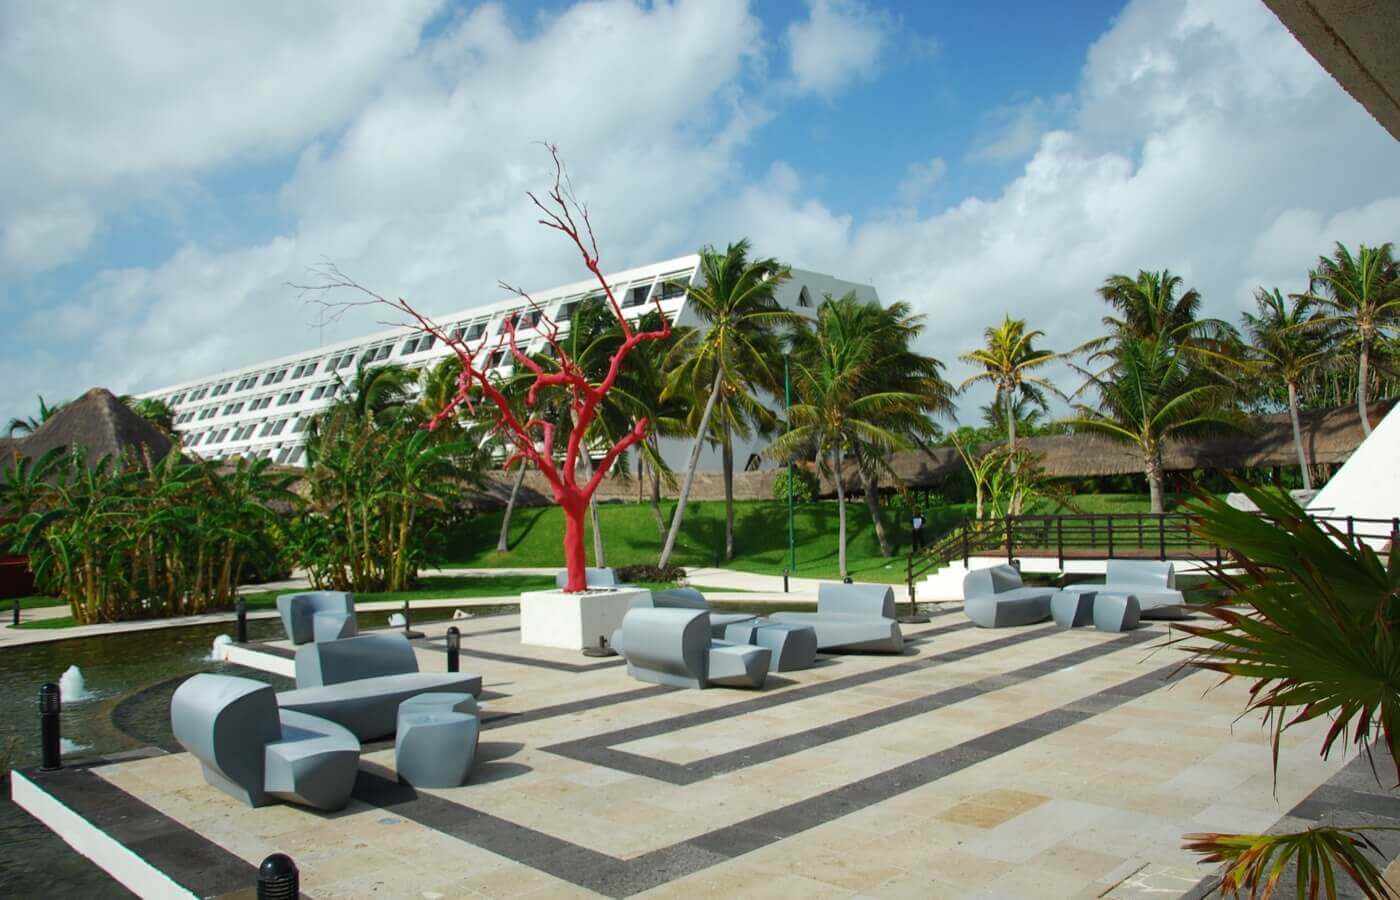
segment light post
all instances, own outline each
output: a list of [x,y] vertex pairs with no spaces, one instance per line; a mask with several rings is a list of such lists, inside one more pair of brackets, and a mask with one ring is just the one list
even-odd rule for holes
[[[794,473],[793,458],[790,452],[787,464],[788,541],[789,547],[789,571],[795,573],[796,566],[795,559],[794,502],[794,488],[793,477]],[[791,407],[791,392],[790,369],[789,365],[790,353],[784,353],[785,423],[785,433],[790,433],[791,427],[790,413]]]

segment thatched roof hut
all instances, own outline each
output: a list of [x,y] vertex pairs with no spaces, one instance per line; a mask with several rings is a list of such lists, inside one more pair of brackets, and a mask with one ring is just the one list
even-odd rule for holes
[[[89,465],[94,465],[102,458],[119,455],[129,450],[147,450],[153,462],[162,459],[174,445],[171,438],[104,388],[93,388],[78,398],[66,404],[30,435],[9,442],[8,453],[37,458],[55,448],[82,448]],[[6,454],[7,448],[0,444],[0,454]]]
[[[1168,442],[1164,454],[1164,467],[1169,471],[1204,469],[1235,469],[1297,465],[1290,420],[1286,413],[1256,418],[1250,431],[1194,440]],[[1017,444],[1035,453],[1049,478],[1095,477],[1142,473],[1141,454],[1132,446],[1095,435],[1076,434],[1028,438]],[[1312,464],[1341,464],[1351,455],[1363,437],[1355,405],[1326,410],[1305,412],[1300,415],[1304,447]],[[919,451],[897,453],[891,461],[895,471],[910,488],[934,485],[958,474],[963,465],[953,447],[938,447],[927,453]],[[1397,401],[1389,400],[1370,405],[1371,421],[1378,422]]]

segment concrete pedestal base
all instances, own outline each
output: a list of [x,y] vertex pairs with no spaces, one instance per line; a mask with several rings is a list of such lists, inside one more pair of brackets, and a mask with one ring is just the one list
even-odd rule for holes
[[614,588],[592,589],[588,593],[571,594],[558,590],[526,592],[521,595],[521,644],[580,650],[586,647],[597,647],[602,637],[610,638],[614,630],[618,629],[634,598],[649,596],[650,591],[643,588]]

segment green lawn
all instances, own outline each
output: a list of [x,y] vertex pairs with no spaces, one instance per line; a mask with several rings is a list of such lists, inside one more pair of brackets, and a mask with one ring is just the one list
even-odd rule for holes
[[[60,598],[40,595],[33,595],[19,598],[20,609],[29,609],[46,608],[67,605]],[[0,600],[0,612],[8,612],[13,609],[14,599]]]
[[[687,504],[685,521],[671,562],[688,566],[721,565],[743,571],[780,575],[787,564],[787,508],[783,501],[743,501],[735,503],[737,558],[726,563],[722,561],[724,503],[707,501]],[[535,507],[517,510],[511,522],[510,552],[501,554],[494,551],[502,514],[498,511],[477,516],[454,539],[449,565],[480,567],[558,566],[564,521],[557,507]],[[599,507],[608,565],[656,564],[663,541],[649,505],[611,503]],[[882,558],[864,503],[848,503],[848,570],[859,580],[899,583],[904,579],[907,524],[887,513],[887,523],[899,548],[891,559]],[[836,578],[838,515],[834,500],[798,504],[795,514],[797,576]],[[933,536],[949,529],[971,512],[971,507],[959,505],[925,510]],[[584,542],[592,565],[592,533]],[[668,520],[674,503],[666,502],[662,508]]]

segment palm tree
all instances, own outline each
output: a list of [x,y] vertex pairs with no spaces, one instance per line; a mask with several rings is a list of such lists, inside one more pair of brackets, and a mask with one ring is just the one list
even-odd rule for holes
[[887,349],[879,339],[881,331],[868,327],[871,309],[850,296],[821,304],[815,326],[800,325],[793,337],[794,386],[799,399],[789,411],[791,429],[772,444],[769,453],[782,459],[806,450],[814,453],[822,470],[834,479],[838,505],[838,559],[841,578],[847,576],[845,482],[844,462],[847,451],[858,445],[885,456],[907,446],[905,439],[888,424],[923,405],[925,399],[911,392],[871,390],[877,379],[874,371],[885,363]]
[[1295,444],[1305,490],[1311,490],[1311,477],[1302,439],[1298,409],[1299,386],[1311,370],[1324,361],[1330,352],[1327,339],[1317,326],[1323,324],[1311,300],[1305,296],[1295,296],[1287,303],[1277,288],[1270,291],[1262,287],[1254,291],[1258,315],[1247,312],[1242,314],[1246,330],[1250,338],[1249,354],[1257,364],[1256,375],[1284,383]]
[[134,412],[151,423],[162,432],[168,435],[173,434],[175,413],[171,407],[164,401],[158,398],[143,398],[139,399],[127,396],[119,398]]
[[1230,403],[1230,388],[1222,383],[1200,381],[1193,369],[1191,361],[1202,352],[1178,344],[1166,330],[1152,338],[1122,336],[1111,350],[1100,351],[1112,361],[1102,373],[1092,373],[1079,369],[1088,379],[1080,391],[1093,389],[1100,397],[1097,408],[1078,405],[1079,415],[1064,424],[1138,446],[1149,486],[1152,513],[1163,513],[1163,445],[1169,437],[1184,437],[1219,429],[1242,428],[1242,419]]
[[722,397],[727,411],[722,416],[721,451],[725,458],[726,555],[733,556],[732,428],[747,415],[758,417],[768,410],[754,398],[760,390],[776,394],[781,382],[779,330],[802,320],[797,315],[780,307],[775,297],[776,288],[790,277],[790,269],[771,258],[749,261],[749,242],[741,239],[721,253],[709,246],[700,253],[700,272],[704,282],[687,288],[688,305],[703,325],[677,340],[667,358],[668,373],[663,398],[691,397],[697,405],[703,391],[707,398],[693,429],[694,442],[669,531],[658,562],[666,568],[674,549],[703,443],[712,437],[711,420]]
[[37,417],[31,416],[23,418],[15,417],[10,420],[7,427],[9,437],[32,434],[65,405],[61,403],[49,406],[41,395],[38,397],[39,407],[39,413]]
[[1008,452],[1014,454],[1016,439],[1016,405],[1018,401],[1028,401],[1042,408],[1046,406],[1044,390],[1060,395],[1060,391],[1047,380],[1031,373],[1059,357],[1052,350],[1035,348],[1034,342],[1045,334],[1038,330],[1026,331],[1026,321],[1007,316],[1000,325],[987,328],[984,333],[985,345],[962,355],[959,359],[976,366],[981,366],[983,370],[964,380],[959,390],[978,383],[989,383],[994,386],[996,399],[1005,409],[1008,436],[1007,443]]
[[[906,407],[892,410],[883,418],[883,427],[910,442],[934,439],[939,430],[931,420],[931,416],[951,416],[953,388],[942,376],[943,364],[936,358],[918,353],[911,346],[924,329],[924,317],[914,313],[907,302],[896,302],[885,308],[876,302],[861,302],[852,291],[836,301],[828,297],[823,305],[833,303],[851,305],[851,333],[846,340],[868,340],[872,346],[880,348],[881,364],[868,368],[863,390],[872,393],[905,394],[918,399]],[[893,552],[880,511],[878,496],[878,478],[890,470],[888,453],[880,446],[856,440],[849,449],[861,480],[865,501],[883,557],[889,557]]]
[[1327,320],[1343,327],[1349,334],[1342,346],[1357,355],[1356,400],[1363,433],[1369,436],[1371,428],[1367,412],[1367,398],[1371,357],[1377,346],[1400,326],[1400,266],[1393,257],[1391,242],[1374,248],[1361,245],[1355,256],[1339,241],[1331,257],[1320,257],[1316,268],[1310,272],[1308,297],[1330,312]]
[[[1119,314],[1104,317],[1103,322],[1117,338],[1129,337],[1146,338],[1164,335],[1176,342],[1227,341],[1233,332],[1224,320],[1198,318],[1203,298],[1194,287],[1177,296],[1184,283],[1182,278],[1165,269],[1158,272],[1140,270],[1135,278],[1122,274],[1109,275],[1097,292]],[[1089,347],[1101,342],[1089,342]]]

